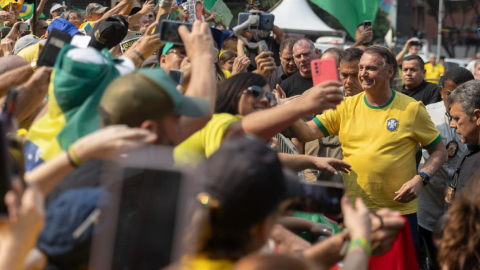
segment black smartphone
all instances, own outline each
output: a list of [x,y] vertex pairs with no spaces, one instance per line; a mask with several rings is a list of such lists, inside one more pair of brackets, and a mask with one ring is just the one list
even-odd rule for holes
[[[169,20],[170,16],[170,13],[165,13],[159,16],[161,17],[159,18],[157,27],[155,29],[153,34],[160,34],[161,32],[161,23],[166,20]],[[160,37],[159,38],[160,40]]]
[[178,69],[170,69],[169,74],[169,75],[178,85],[182,85],[183,84],[183,80],[184,72],[182,70]]
[[[271,31],[273,29],[275,16],[273,14],[267,13],[259,13],[259,21],[257,25],[253,25],[249,26],[248,30],[267,30]],[[243,12],[238,14],[238,25],[245,23],[248,19],[251,14],[253,13]]]
[[334,220],[338,218],[342,214],[341,205],[341,200],[345,191],[344,185],[340,183],[321,181],[314,182],[304,182],[302,187],[303,189],[303,195],[294,199],[288,210],[312,213],[320,213]]
[[160,29],[161,33],[160,34],[160,42],[169,42],[178,45],[183,46],[184,44],[178,32],[178,27],[181,25],[185,25],[191,32],[192,28],[192,24],[188,23],[184,23],[176,21],[169,20],[165,20],[161,22]]
[[370,20],[365,20],[363,24],[364,28],[365,29],[372,26],[372,24]]
[[65,44],[70,44],[72,37],[67,33],[57,29],[53,29],[49,34],[48,39],[45,45],[40,54],[37,62],[37,66],[44,66],[53,67],[60,51]]

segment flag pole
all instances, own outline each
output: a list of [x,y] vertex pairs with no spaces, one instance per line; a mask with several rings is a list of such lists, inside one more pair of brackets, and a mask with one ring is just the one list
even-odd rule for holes
[[439,6],[438,23],[438,27],[437,46],[437,59],[440,59],[441,55],[441,50],[442,32],[443,13],[443,4],[444,0],[440,0],[439,2]]

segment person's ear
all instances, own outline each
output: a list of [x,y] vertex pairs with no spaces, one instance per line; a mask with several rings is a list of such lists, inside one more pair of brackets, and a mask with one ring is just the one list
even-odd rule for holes
[[426,69],[423,69],[423,74],[425,78],[426,75]]
[[156,134],[158,134],[159,128],[158,123],[154,121],[150,120],[145,120],[147,121],[142,122],[140,126],[140,128],[152,131],[153,132]]
[[477,118],[475,119],[477,127],[480,127],[480,109],[475,109],[473,113],[473,115]]
[[444,90],[445,89],[441,86],[439,86],[440,93],[443,100],[444,94],[445,96]]
[[166,55],[164,54],[163,53],[160,57],[160,63],[162,68],[164,67],[161,65],[166,63]]

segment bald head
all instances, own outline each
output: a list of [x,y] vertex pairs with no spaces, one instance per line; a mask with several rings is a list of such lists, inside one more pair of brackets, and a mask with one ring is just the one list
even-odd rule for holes
[[10,56],[1,57],[0,60],[0,75],[1,75],[7,72],[24,66],[29,65],[29,62],[23,58],[19,56],[15,55],[8,55]]

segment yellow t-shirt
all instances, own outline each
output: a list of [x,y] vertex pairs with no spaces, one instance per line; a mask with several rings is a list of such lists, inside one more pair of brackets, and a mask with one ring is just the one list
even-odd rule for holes
[[176,164],[183,165],[189,164],[187,165],[195,166],[199,164],[203,159],[207,158],[215,152],[220,146],[228,128],[231,124],[241,119],[242,115],[233,115],[226,113],[221,113],[219,114],[214,114],[211,120],[207,123],[205,127],[198,131],[188,138],[174,149],[174,156]]
[[30,64],[33,62],[38,60],[41,48],[43,48],[44,45],[40,43],[37,43],[26,48],[17,53],[17,55],[27,60]]
[[323,114],[316,117],[314,121],[325,136],[338,135],[343,152],[343,160],[352,166],[352,171],[348,174],[342,174],[346,188],[346,194],[353,203],[357,197],[361,197],[369,209],[376,210],[386,207],[399,211],[404,215],[417,212],[417,200],[405,204],[399,203],[393,200],[401,186],[415,176],[416,172],[415,150],[418,141],[426,149],[432,148],[441,141],[441,137],[430,118],[423,104],[407,96],[393,90],[392,98],[385,105],[378,107],[368,104],[365,93],[361,93],[355,96],[347,98],[334,110],[328,110]]
[[181,265],[182,265],[181,269],[190,270],[229,270],[233,269],[234,262],[226,259],[210,259],[204,255],[198,255],[194,257],[184,256],[181,260]]
[[93,27],[92,21],[87,21],[83,23],[82,23],[79,28],[80,29],[84,29],[87,34],[90,32]]
[[[442,65],[438,64],[437,63],[434,67],[431,63],[426,63],[424,66],[424,67],[426,71],[425,78],[428,79],[439,79],[441,76],[445,71],[444,67]],[[426,80],[429,82],[433,83],[438,84],[438,81],[430,80]]]
[[225,76],[227,79],[231,77],[231,72],[229,70],[223,69],[223,71],[225,75]]

